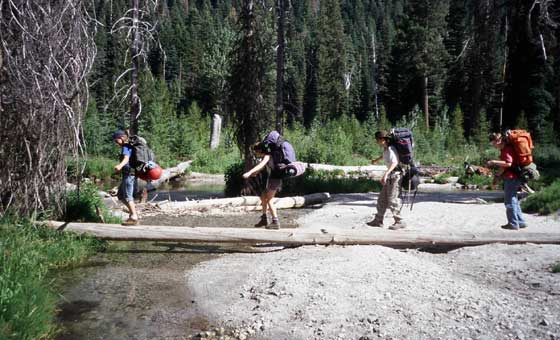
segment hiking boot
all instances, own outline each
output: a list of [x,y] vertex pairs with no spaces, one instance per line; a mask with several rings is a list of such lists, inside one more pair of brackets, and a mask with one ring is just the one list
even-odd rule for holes
[[268,224],[265,228],[267,229],[271,229],[276,230],[280,229],[280,224],[278,220],[274,220],[273,218],[272,223]]
[[391,230],[396,230],[406,228],[406,224],[404,222],[400,221],[395,223],[388,228]]
[[502,229],[509,230],[519,230],[519,226],[513,226],[513,225],[509,223],[505,225],[502,225],[501,227]]
[[138,219],[135,219],[129,218],[121,224],[124,226],[131,226],[138,225],[139,222]]
[[264,227],[266,227],[268,224],[266,216],[261,216],[261,218],[258,223],[254,225],[255,228]]
[[375,220],[375,219],[371,221],[366,223],[368,226],[373,227],[377,227],[382,228],[383,226],[383,222],[378,220]]

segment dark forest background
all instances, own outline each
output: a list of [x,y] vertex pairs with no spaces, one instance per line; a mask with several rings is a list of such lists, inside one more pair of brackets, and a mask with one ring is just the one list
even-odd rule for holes
[[[255,141],[267,131],[279,127],[299,147],[298,156],[307,161],[339,163],[361,163],[377,151],[372,138],[375,129],[399,125],[412,127],[417,137],[419,158],[425,162],[445,162],[455,155],[458,161],[471,153],[473,158],[487,145],[486,133],[511,128],[529,128],[538,147],[556,145],[560,136],[560,2],[515,0],[482,1],[464,0],[331,0],[273,1],[169,0],[161,2],[145,19],[154,24],[156,41],[145,41],[146,57],[142,59],[139,92],[142,102],[139,133],[147,137],[161,159],[195,158],[195,162],[211,171],[220,171],[240,156],[231,149],[237,143]],[[119,75],[129,67],[127,38],[124,33],[110,33],[115,23],[131,5],[127,0],[95,0],[91,11],[99,23],[96,37],[97,55],[90,81],[90,103],[86,117],[85,132],[89,154],[110,156],[115,151],[108,137],[115,128],[128,126],[124,113],[129,111],[129,103],[116,94]],[[224,133],[220,150],[207,153],[210,119],[214,113],[224,117]],[[284,50],[283,84],[278,92],[276,53]],[[277,122],[278,94],[282,97],[281,126]],[[283,14],[283,25],[279,26],[279,14]],[[278,27],[284,34],[278,41]]]

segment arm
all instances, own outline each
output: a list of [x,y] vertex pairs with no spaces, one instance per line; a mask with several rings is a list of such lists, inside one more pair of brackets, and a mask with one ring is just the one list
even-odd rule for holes
[[247,172],[243,174],[243,178],[245,178],[246,179],[259,172],[266,166],[270,159],[270,155],[265,155],[261,161],[257,165]]
[[376,163],[383,158],[383,154],[382,154],[377,158],[372,160],[371,163],[374,164]]
[[381,180],[381,183],[384,185],[386,182],[390,173],[398,166],[398,161],[393,161],[389,166],[387,170],[384,174]]
[[122,170],[121,169],[129,162],[129,156],[126,155],[122,158],[124,159],[113,168],[118,172]]
[[487,164],[489,167],[493,166],[497,166],[501,168],[508,168],[512,166],[512,163],[507,161],[499,160],[491,160],[487,162]]

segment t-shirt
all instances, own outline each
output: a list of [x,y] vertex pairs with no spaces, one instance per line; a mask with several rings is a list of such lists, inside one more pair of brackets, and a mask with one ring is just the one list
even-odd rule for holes
[[130,166],[130,160],[132,153],[132,148],[129,144],[124,144],[121,149],[121,152],[119,157],[119,161],[123,160],[125,156],[128,156],[129,160],[126,165],[122,168],[121,172],[125,174],[129,174],[132,172],[132,168]]
[[384,161],[388,167],[395,162],[399,162],[398,161],[397,151],[395,147],[391,145],[388,148],[384,149],[383,156]]
[[516,155],[514,149],[511,145],[506,145],[505,147],[501,149],[500,158],[501,160],[512,164],[512,166],[508,168],[505,168],[503,175],[504,178],[510,179],[514,179],[519,178],[513,169],[514,165],[515,167],[516,159]]

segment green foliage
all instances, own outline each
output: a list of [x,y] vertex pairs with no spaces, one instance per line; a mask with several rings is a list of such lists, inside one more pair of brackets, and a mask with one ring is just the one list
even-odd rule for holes
[[434,178],[434,182],[438,184],[444,184],[448,183],[448,180],[451,176],[452,175],[448,173],[444,173],[442,174],[436,175]]
[[196,154],[192,166],[192,171],[207,173],[225,173],[230,167],[238,162],[240,158],[239,151],[237,148],[231,147],[227,148],[222,146],[214,150],[200,149]]
[[560,273],[560,263],[555,263],[557,264],[552,265],[551,270],[552,273]]
[[5,214],[0,220],[0,339],[27,340],[48,338],[54,335],[56,327],[55,320],[56,297],[51,290],[52,285],[47,276],[49,271],[78,264],[96,251],[101,248],[102,243],[93,239],[69,233],[63,233],[36,226],[29,220],[16,218]]
[[323,121],[329,117],[334,118],[339,117],[347,112],[346,98],[347,94],[343,80],[348,69],[345,41],[347,39],[344,32],[339,0],[326,0],[321,3],[321,11],[319,12],[317,38],[318,45],[319,95],[319,105],[322,116],[320,120]]
[[[81,161],[80,168],[84,168],[83,177],[100,179],[107,180],[114,176],[115,174],[114,166],[117,164],[117,158],[113,159],[102,157],[91,157],[85,160]],[[68,163],[68,173],[72,174],[76,165],[75,163]]]
[[292,179],[287,179],[283,181],[282,190],[278,196],[289,195],[302,195],[320,192],[328,192],[332,194],[339,193],[354,193],[377,192],[381,190],[381,186],[380,182],[372,180],[366,176],[357,174],[345,174],[340,171],[328,171],[308,169],[303,175]]
[[521,206],[524,212],[531,213],[538,213],[544,215],[556,213],[556,214],[560,213],[560,180],[555,180],[552,184],[544,188],[538,192],[531,195],[521,202]]
[[521,111],[521,112],[517,118],[516,124],[516,128],[519,129],[529,130],[528,124],[528,120],[525,111]]
[[95,185],[91,183],[82,183],[79,191],[75,190],[68,193],[66,204],[66,210],[63,219],[67,221],[96,222],[100,222],[100,218],[97,211],[104,217],[105,222],[110,223],[121,223],[120,219],[109,214],[101,198]]
[[458,183],[465,185],[475,185],[479,188],[486,188],[491,186],[492,182],[492,177],[485,176],[483,175],[479,175],[475,174],[471,176],[467,176],[463,174],[464,175],[459,176]]
[[473,139],[473,143],[478,146],[479,150],[484,150],[488,145],[488,136],[490,132],[490,127],[487,116],[486,111],[482,110],[479,115],[477,123],[477,127],[475,131]]
[[225,186],[224,193],[226,197],[232,197],[239,196],[243,187],[243,181],[242,174],[244,173],[245,165],[243,161],[239,161],[230,165],[226,170],[224,175],[225,181]]

